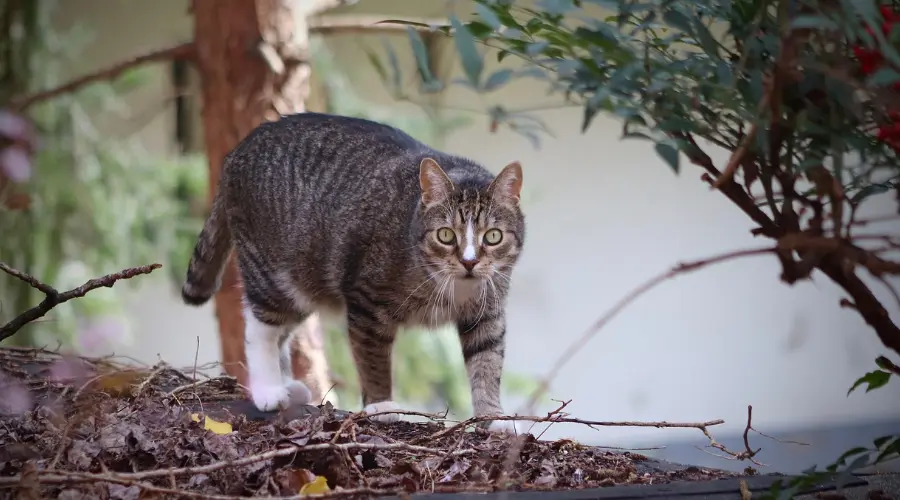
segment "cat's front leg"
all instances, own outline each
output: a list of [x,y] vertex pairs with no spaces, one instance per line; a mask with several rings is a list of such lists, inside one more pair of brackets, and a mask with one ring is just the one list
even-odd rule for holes
[[[351,349],[360,381],[364,411],[368,414],[400,410],[399,406],[392,400],[392,387],[391,358],[396,329],[375,323],[370,318],[368,314],[354,313],[354,308],[348,308],[348,331]],[[399,420],[400,416],[397,412],[374,416],[373,420],[384,422],[394,422]]]
[[[506,324],[504,315],[500,314],[492,317],[484,317],[476,322],[461,322],[457,324],[464,359],[470,385],[473,404],[474,416],[504,415],[500,400],[500,391],[505,349]],[[492,431],[517,434],[515,420],[492,420],[478,423],[479,427],[486,427]]]

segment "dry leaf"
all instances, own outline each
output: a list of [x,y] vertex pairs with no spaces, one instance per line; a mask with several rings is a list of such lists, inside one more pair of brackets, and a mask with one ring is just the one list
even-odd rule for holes
[[[216,434],[223,435],[232,433],[234,431],[230,423],[217,421],[205,415],[204,420],[204,429],[212,431]],[[191,416],[192,421],[200,423],[200,415],[194,412]]]
[[91,389],[116,397],[130,395],[131,386],[137,383],[142,377],[142,373],[135,371],[118,371],[104,374],[96,379],[91,385]]
[[313,481],[303,485],[299,493],[301,496],[325,494],[331,491],[327,483],[327,479],[322,476],[317,476]]

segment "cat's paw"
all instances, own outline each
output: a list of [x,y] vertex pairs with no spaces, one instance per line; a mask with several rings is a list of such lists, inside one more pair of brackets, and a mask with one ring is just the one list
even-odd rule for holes
[[284,385],[269,385],[257,384],[255,385],[251,383],[250,390],[252,401],[259,411],[275,411],[287,407],[290,401],[290,394],[288,388]]
[[520,425],[517,421],[511,420],[493,420],[487,427],[487,431],[494,433],[517,435],[521,434]]
[[288,392],[291,405],[304,405],[311,404],[312,400],[312,393],[305,383],[299,380],[293,379],[286,381],[285,386]]
[[[400,407],[394,402],[390,400],[370,404],[365,406],[363,410],[365,413],[370,415],[376,413],[388,411],[399,411]],[[395,413],[386,414],[378,415],[371,417],[371,419],[380,422],[398,422],[401,414]]]

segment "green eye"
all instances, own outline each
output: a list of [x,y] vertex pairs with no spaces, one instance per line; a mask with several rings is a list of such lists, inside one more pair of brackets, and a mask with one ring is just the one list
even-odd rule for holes
[[503,234],[501,230],[497,229],[490,229],[485,233],[484,238],[484,242],[488,245],[496,245],[500,243],[503,238]]
[[455,241],[456,237],[455,233],[452,229],[444,227],[437,230],[437,239],[442,243],[446,245],[450,245]]

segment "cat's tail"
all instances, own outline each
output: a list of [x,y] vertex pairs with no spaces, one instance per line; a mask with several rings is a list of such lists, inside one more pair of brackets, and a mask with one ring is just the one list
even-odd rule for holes
[[188,267],[186,280],[182,288],[182,299],[187,305],[199,306],[205,304],[219,289],[225,265],[233,246],[232,239],[225,212],[223,196],[220,190],[214,198],[210,213],[199,236]]

